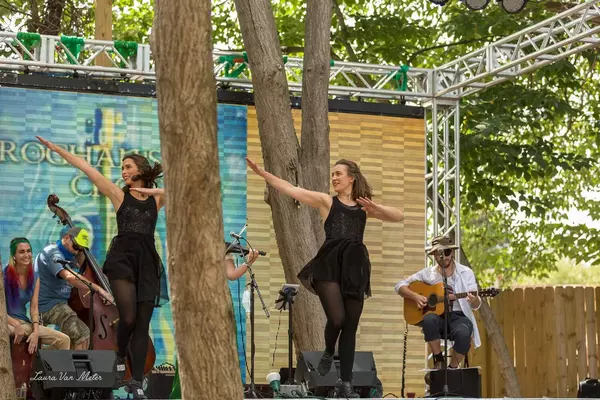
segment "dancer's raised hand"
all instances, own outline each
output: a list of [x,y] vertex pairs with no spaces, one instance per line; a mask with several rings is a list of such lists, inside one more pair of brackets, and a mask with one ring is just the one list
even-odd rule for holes
[[39,136],[36,136],[37,139],[46,147],[52,151],[56,152],[58,150],[58,146],[51,142]]
[[380,205],[376,203],[369,199],[367,198],[361,197],[356,200],[362,207],[362,209],[368,213],[374,213],[378,211],[380,211]]
[[246,160],[248,165],[254,172],[260,176],[264,176],[265,170],[253,161],[247,157],[245,157]]

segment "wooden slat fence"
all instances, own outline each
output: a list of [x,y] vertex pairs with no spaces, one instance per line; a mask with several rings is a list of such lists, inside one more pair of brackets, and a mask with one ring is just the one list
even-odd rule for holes
[[[588,377],[599,378],[598,363],[600,323],[600,287],[570,286],[566,287],[530,287],[504,291],[489,302],[503,332],[506,344],[515,366],[521,390],[522,397],[577,397],[578,382]],[[483,397],[496,398],[507,396],[505,388],[491,343],[481,319],[478,315],[478,323],[482,337],[482,346],[470,352],[471,365],[481,367]]]

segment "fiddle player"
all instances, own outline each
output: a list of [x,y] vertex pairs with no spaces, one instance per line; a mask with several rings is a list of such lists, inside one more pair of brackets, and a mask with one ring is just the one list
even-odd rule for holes
[[38,255],[35,260],[35,269],[40,276],[39,309],[44,323],[58,325],[61,332],[70,337],[72,350],[84,350],[89,348],[90,329],[77,315],[68,304],[73,286],[86,292],[90,290],[85,282],[92,285],[92,289],[108,302],[114,302],[112,295],[96,284],[89,281],[77,271],[78,267],[71,267],[76,276],[66,269],[63,265],[65,261],[75,262],[78,266],[82,265],[85,257],[83,249],[89,249],[89,234],[84,228],[72,227],[56,243],[46,246]]
[[[257,259],[259,256],[259,251],[253,248],[252,252],[248,251],[243,263],[237,267],[235,261],[235,253],[239,252],[235,248],[227,253],[224,260],[226,277],[230,281],[234,281],[242,277]],[[176,356],[175,365],[175,377],[173,383],[172,390],[169,399],[182,399],[181,390],[181,386],[178,368],[178,360]],[[236,349],[238,348],[237,343],[237,333],[236,336]],[[232,303],[233,305],[233,298],[231,298]],[[235,323],[237,327],[237,322],[235,322]]]

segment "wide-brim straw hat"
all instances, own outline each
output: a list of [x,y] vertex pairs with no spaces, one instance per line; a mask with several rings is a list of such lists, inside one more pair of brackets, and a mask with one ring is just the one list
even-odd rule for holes
[[452,249],[457,249],[460,247],[455,244],[454,240],[447,236],[441,235],[434,238],[431,243],[431,247],[427,250],[427,254],[430,255],[439,251],[439,250]]

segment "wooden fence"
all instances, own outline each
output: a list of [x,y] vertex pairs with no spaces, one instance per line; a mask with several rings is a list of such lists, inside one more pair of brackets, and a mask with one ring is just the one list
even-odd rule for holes
[[[600,324],[600,287],[530,287],[504,291],[489,302],[503,333],[508,350],[512,357],[520,385],[522,397],[576,397],[578,383],[587,377],[598,378],[598,364]],[[482,397],[506,397],[504,383],[495,359],[497,359],[480,317],[478,316],[478,325],[481,331],[482,346],[469,354],[471,366],[480,366],[482,378]]]

